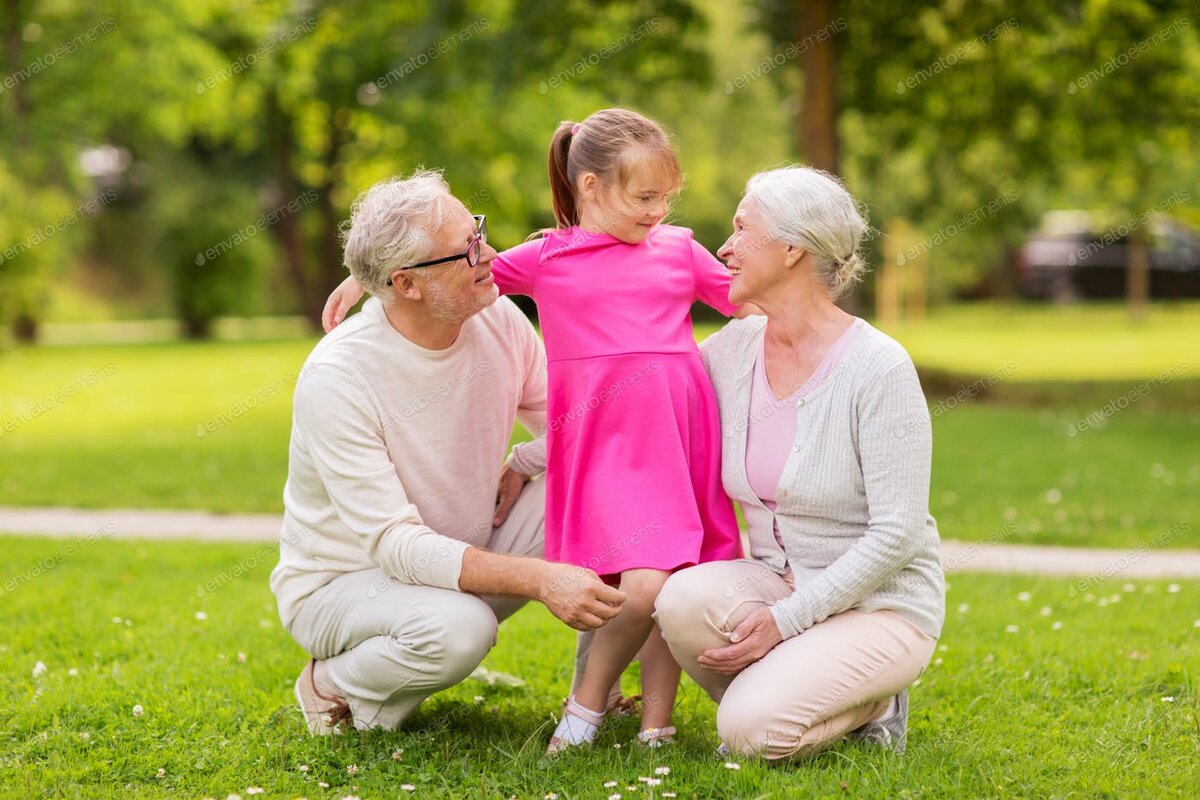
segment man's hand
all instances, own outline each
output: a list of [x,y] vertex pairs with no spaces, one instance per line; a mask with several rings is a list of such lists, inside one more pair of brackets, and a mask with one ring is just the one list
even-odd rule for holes
[[506,520],[512,507],[521,493],[525,483],[529,481],[531,477],[512,469],[509,465],[505,464],[500,476],[496,502],[496,507],[493,522],[493,527],[498,527]]
[[545,563],[545,574],[536,598],[542,602],[553,615],[571,627],[580,630],[591,630],[600,627],[618,614],[625,599],[624,593],[606,584],[591,570],[571,565],[555,563]]
[[739,624],[730,636],[731,644],[723,647],[708,650],[698,656],[697,661],[704,668],[721,674],[735,675],[751,664],[759,660],[783,640],[770,608],[765,606],[754,611]]

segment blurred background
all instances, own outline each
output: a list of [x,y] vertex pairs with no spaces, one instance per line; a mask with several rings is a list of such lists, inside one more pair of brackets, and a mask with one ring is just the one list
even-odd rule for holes
[[[557,122],[621,103],[660,120],[675,136],[687,178],[673,217],[713,250],[724,240],[745,180],[758,170],[795,162],[836,172],[870,212],[872,273],[848,305],[908,346],[922,373],[935,421],[934,511],[951,539],[1143,546],[1194,513],[1200,438],[1200,155],[1200,45],[1192,2],[1135,0],[881,2],[746,0],[420,2],[0,0],[0,505],[119,506],[279,512],[294,375],[316,339],[324,297],[344,276],[337,232],[355,196],[373,182],[423,166],[443,167],[454,191],[475,212],[488,214],[492,241],[501,249],[552,223],[545,150]],[[1197,545],[1200,532],[1174,533],[1155,547]],[[719,323],[698,313],[700,337]]]

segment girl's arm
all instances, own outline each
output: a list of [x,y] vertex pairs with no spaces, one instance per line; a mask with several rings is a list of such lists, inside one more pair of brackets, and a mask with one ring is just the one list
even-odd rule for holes
[[[534,279],[544,241],[537,239],[499,253],[491,263],[494,278],[501,294],[522,294],[532,296]],[[364,292],[363,287],[353,276],[349,276],[329,295],[322,314],[322,325],[327,333],[337,326],[360,299]]]
[[327,300],[322,315],[322,325],[327,334],[343,320],[346,314],[361,298],[364,292],[362,286],[353,276],[349,276],[333,291]]
[[728,299],[731,276],[727,268],[704,247],[693,239],[691,243],[693,251],[692,256],[696,281],[696,299],[725,315],[737,318],[763,313],[758,307],[751,304],[734,305]]

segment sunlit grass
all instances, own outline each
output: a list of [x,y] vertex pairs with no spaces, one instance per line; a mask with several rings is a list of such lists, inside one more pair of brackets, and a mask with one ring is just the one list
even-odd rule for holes
[[[675,720],[681,732],[676,746],[652,752],[631,746],[637,723],[627,719],[604,729],[595,750],[548,761],[540,758],[570,675],[573,634],[535,605],[504,624],[486,667],[524,679],[525,687],[504,688],[471,681],[428,700],[402,731],[310,739],[293,708],[291,684],[306,658],[278,623],[266,578],[272,564],[256,546],[104,541],[74,546],[67,541],[0,537],[6,558],[0,585],[19,582],[0,602],[0,668],[7,677],[0,691],[0,795],[7,797],[223,797],[262,787],[264,797],[375,798],[410,796],[400,785],[413,784],[413,797],[541,799],[550,791],[562,798],[661,797],[664,790],[695,798],[863,797],[1194,797],[1200,749],[1195,671],[1200,656],[1200,583],[1124,582],[1119,573],[1079,594],[1072,579],[955,575],[948,593],[947,625],[934,661],[913,690],[908,754],[903,758],[845,743],[804,767],[772,768],[739,757],[734,771],[715,755],[714,705],[685,679]],[[671,771],[653,791],[638,780],[662,765]],[[201,599],[196,589],[219,575],[238,575]]]

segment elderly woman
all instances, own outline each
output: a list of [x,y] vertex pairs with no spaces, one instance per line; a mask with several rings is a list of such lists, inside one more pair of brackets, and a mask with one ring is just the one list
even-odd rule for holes
[[829,175],[814,169],[785,167],[753,176],[734,217],[734,232],[719,252],[733,274],[730,301],[758,305],[766,315],[733,321],[701,346],[716,391],[723,429],[723,481],[726,492],[742,506],[748,526],[750,559],[702,564],[673,574],[658,596],[655,619],[681,667],[718,702],[717,727],[723,741],[732,751],[776,761],[806,757],[847,734],[903,752],[907,729],[907,689],[930,660],[944,619],[944,582],[938,556],[938,533],[928,509],[931,450],[930,418],[913,363],[898,342],[834,305],[864,270],[858,249],[867,226],[850,195]]

